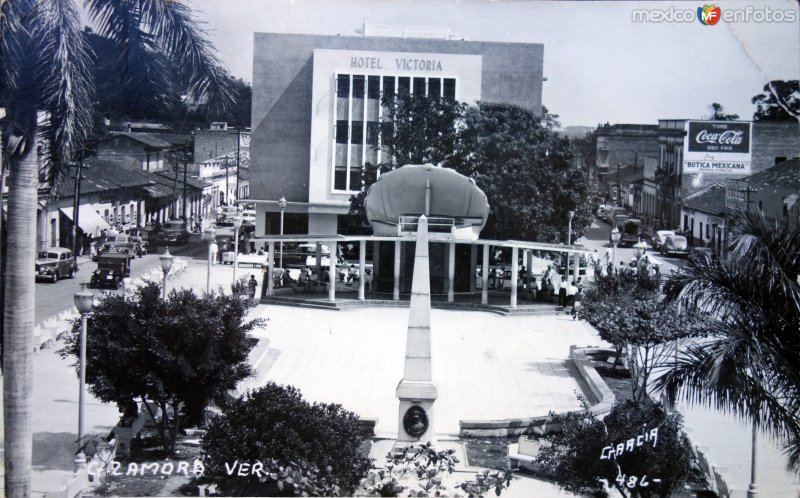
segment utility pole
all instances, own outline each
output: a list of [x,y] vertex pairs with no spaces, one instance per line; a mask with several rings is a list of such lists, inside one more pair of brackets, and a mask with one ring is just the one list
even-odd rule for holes
[[236,198],[238,201],[239,195],[239,179],[240,157],[240,153],[241,131],[241,127],[237,125],[237,144],[236,167]]
[[77,257],[80,243],[78,239],[79,215],[81,188],[82,165],[83,155],[83,151],[78,151],[78,160],[76,166],[76,170],[73,207],[73,228],[72,232],[73,240],[73,252],[76,271],[79,270]]
[[184,170],[183,173],[183,219],[187,224],[188,228],[187,205],[187,169],[188,167],[187,152],[184,148],[183,155]]
[[228,157],[226,154],[225,159],[225,186],[226,190],[225,195],[225,203],[227,206],[230,202],[229,195],[229,189],[228,168]]

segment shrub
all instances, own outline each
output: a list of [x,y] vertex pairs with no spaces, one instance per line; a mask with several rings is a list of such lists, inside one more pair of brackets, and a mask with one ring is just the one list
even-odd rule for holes
[[[586,411],[580,415],[556,416],[554,421],[564,423],[564,431],[554,436],[543,445],[537,456],[543,475],[552,479],[563,488],[573,493],[590,493],[596,496],[606,496],[605,483],[620,490],[625,496],[640,497],[668,497],[689,478],[693,453],[690,442],[683,432],[681,414],[666,411],[662,405],[648,399],[639,403],[628,401],[617,403],[602,422]],[[620,443],[624,450],[618,455],[609,455]],[[650,437],[653,429],[657,429],[657,439]]]
[[[363,452],[365,438],[357,415],[344,409],[339,404],[307,403],[296,388],[270,383],[234,402],[212,421],[203,440],[203,462],[206,468],[205,476],[218,484],[226,495],[277,495],[290,496],[296,493],[351,494],[370,468],[372,462]],[[252,465],[257,462],[266,467],[278,470],[265,475],[238,475],[237,470],[230,471],[236,462]],[[292,470],[282,477],[279,473],[288,467]]]

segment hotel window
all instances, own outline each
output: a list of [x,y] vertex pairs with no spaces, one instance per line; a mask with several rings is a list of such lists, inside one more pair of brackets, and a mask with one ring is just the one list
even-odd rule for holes
[[414,84],[413,91],[414,95],[425,95],[426,88],[425,78],[421,78],[417,77],[419,78],[414,78],[413,83]]
[[334,190],[346,190],[347,172],[346,166],[336,166],[335,170],[334,179]]
[[378,99],[380,96],[380,76],[368,76],[367,97],[370,99]]
[[358,99],[363,98],[365,93],[365,77],[362,75],[353,75],[353,98]]
[[348,137],[348,124],[346,120],[338,120],[336,126],[336,144],[346,144]]
[[398,77],[398,86],[397,93],[404,93],[402,92],[408,93],[410,92],[411,84],[411,79],[408,77]]
[[391,95],[395,94],[395,77],[388,77],[384,76],[383,79],[383,91],[384,95]]
[[428,89],[427,94],[431,97],[437,98],[441,96],[441,79],[437,78],[430,78],[428,81]]
[[362,168],[350,168],[350,179],[349,188],[351,191],[360,190],[362,185],[361,186],[361,182]]
[[339,98],[349,98],[350,79],[349,75],[339,75],[337,79],[337,87],[336,92]]
[[445,78],[443,81],[444,85],[443,92],[443,97],[449,99],[456,99],[456,83],[455,79],[449,78]]
[[364,123],[363,121],[353,121],[352,123],[351,144],[363,144]]

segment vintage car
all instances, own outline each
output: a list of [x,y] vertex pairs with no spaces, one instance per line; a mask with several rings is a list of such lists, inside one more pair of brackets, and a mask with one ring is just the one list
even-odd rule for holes
[[664,243],[660,245],[659,250],[662,255],[669,254],[675,254],[685,256],[689,254],[687,239],[681,235],[668,235],[665,239]]
[[172,244],[181,245],[187,243],[189,238],[189,234],[186,222],[179,220],[172,220],[164,223],[161,227],[161,229],[158,234],[158,241],[163,244]]
[[129,255],[124,253],[108,253],[100,255],[98,259],[98,267],[93,273],[90,282],[90,287],[95,288],[107,287],[114,289],[118,288],[124,278],[130,276],[130,263],[131,259]]
[[35,267],[36,279],[47,279],[54,283],[62,277],[73,278],[76,270],[76,266],[75,259],[71,250],[59,247],[52,247],[48,249],[40,251],[36,254]]
[[658,249],[664,242],[667,236],[676,235],[675,231],[671,230],[657,230],[655,235],[652,239],[652,244],[654,249]]
[[141,255],[138,246],[137,242],[133,240],[130,236],[121,234],[107,236],[106,241],[100,249],[99,254],[110,253],[126,253],[132,256]]
[[614,217],[618,214],[622,214],[627,215],[627,211],[624,207],[614,206],[616,207],[611,207],[606,210],[604,215],[603,220],[610,223],[614,221]]
[[640,241],[643,233],[641,220],[633,218],[625,218],[619,219],[618,216],[617,228],[620,233],[620,238],[619,245],[633,245]]
[[610,208],[610,206],[604,204],[600,204],[602,205],[599,205],[596,211],[596,215],[598,218],[603,219]]

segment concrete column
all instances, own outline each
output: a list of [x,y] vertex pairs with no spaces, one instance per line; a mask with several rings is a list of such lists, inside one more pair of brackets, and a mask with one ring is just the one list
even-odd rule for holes
[[580,254],[578,253],[574,253],[573,258],[573,281],[577,282],[579,276]]
[[481,302],[484,306],[488,304],[488,287],[489,265],[489,260],[490,246],[487,244],[483,244],[482,271],[482,285]]
[[330,241],[330,248],[331,252],[329,256],[329,280],[328,297],[330,302],[335,302],[335,288],[337,276],[336,273],[336,245],[335,241]]
[[371,291],[375,292],[378,284],[378,280],[380,273],[380,241],[374,241],[373,244],[372,271],[372,276],[373,278],[371,287]]
[[469,269],[470,267],[469,284],[469,288],[470,292],[474,292],[476,289],[476,278],[477,256],[477,245],[473,244],[470,244],[470,262]]
[[365,300],[365,292],[366,260],[366,240],[361,240],[359,244],[359,283],[358,300]]
[[398,302],[400,294],[400,279],[401,257],[402,250],[401,241],[395,241],[394,254],[394,263],[393,286],[393,300]]
[[533,251],[529,249],[526,253],[526,266],[528,274],[528,290],[530,294],[531,288],[532,277],[533,255]]
[[528,260],[530,255],[530,250],[526,249],[523,252],[523,262],[526,269],[526,272],[524,280],[525,293],[525,297],[527,300],[529,293],[530,289],[531,273],[531,269],[530,264]]
[[319,279],[323,278],[322,277],[321,272],[322,265],[321,264],[322,251],[321,253],[321,243],[317,241],[315,248],[315,257],[316,263],[315,265],[316,273]]
[[512,267],[510,296],[510,305],[513,309],[517,307],[517,295],[518,273],[519,268],[518,261],[518,247],[512,247]]
[[267,286],[267,296],[272,296],[274,289],[274,257],[275,241],[268,241],[268,263]]
[[448,286],[447,303],[454,303],[454,285],[455,263],[456,246],[455,242],[449,242],[448,245],[449,252],[448,255]]

